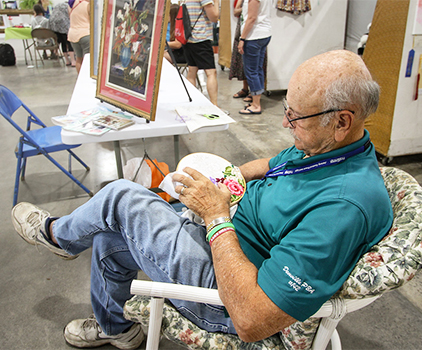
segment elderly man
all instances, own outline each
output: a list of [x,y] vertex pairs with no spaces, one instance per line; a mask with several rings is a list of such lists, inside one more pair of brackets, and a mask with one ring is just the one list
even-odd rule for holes
[[230,193],[224,185],[217,186],[192,168],[184,169],[191,176],[174,175],[174,179],[184,185],[175,187],[182,202],[204,219],[206,228],[177,215],[169,204],[139,185],[123,180],[114,182],[100,191],[88,202],[69,215],[58,219],[51,218],[50,214],[28,203],[20,203],[13,209],[12,216],[16,230],[27,242],[43,245],[56,254],[70,260],[92,245],[91,295],[95,317],[71,321],[65,329],[65,340],[76,347],[91,347],[109,343],[121,349],[135,349],[144,338],[140,326],[123,319],[122,312],[123,303],[130,298],[129,287],[140,268],[153,280],[217,288],[230,318],[226,316],[223,308],[177,300],[171,301],[182,314],[204,329],[238,334],[244,341],[251,342],[266,338],[298,320],[303,321],[311,315],[340,288],[360,256],[387,233],[392,223],[392,209],[378,167],[374,149],[364,128],[364,120],[377,109],[379,89],[359,56],[347,51],[332,51],[315,57],[302,64],[292,76],[284,106],[283,126],[290,129],[296,145],[271,158],[253,161],[240,167],[248,183],[248,188],[233,218],[229,218]]

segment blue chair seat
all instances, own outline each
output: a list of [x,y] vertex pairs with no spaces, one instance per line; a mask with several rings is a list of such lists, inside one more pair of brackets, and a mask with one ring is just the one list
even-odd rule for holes
[[[48,127],[10,90],[0,84],[0,114],[22,135],[19,140],[15,153],[17,160],[17,168],[15,178],[15,183],[13,205],[16,205],[18,196],[20,178],[24,179],[27,158],[41,154],[47,158],[87,193],[93,197],[93,193],[71,174],[71,157],[75,158],[88,172],[90,169],[71,149],[81,146],[79,145],[67,145],[62,142],[61,135],[61,126],[56,126]],[[66,150],[69,154],[69,169],[67,170],[56,161],[50,154],[50,153]],[[20,108],[25,109],[29,114],[25,128],[18,125],[12,118],[13,114]],[[30,130],[33,123],[40,128]]]

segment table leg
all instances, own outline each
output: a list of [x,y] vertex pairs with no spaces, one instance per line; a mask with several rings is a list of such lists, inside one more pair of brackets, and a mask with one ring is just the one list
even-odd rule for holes
[[120,145],[119,141],[113,141],[114,148],[116,161],[117,168],[118,178],[121,179],[123,178],[123,174],[122,165],[121,154]]
[[175,163],[175,167],[177,167],[177,165],[180,159],[179,158],[179,135],[174,135],[174,149]]
[[32,45],[33,47],[34,43],[33,43],[29,45],[28,46],[28,42],[27,41],[27,46],[30,59],[31,59],[31,64],[33,61],[32,54],[30,49]]
[[26,53],[27,49],[27,44],[26,39],[23,39],[22,42],[23,42],[24,52],[25,61],[26,65],[28,65]]
[[26,65],[28,65],[27,56],[27,51],[28,51],[31,62],[33,61],[32,55],[30,49],[33,44],[29,45],[27,39],[22,39],[24,48],[24,52],[25,60]]

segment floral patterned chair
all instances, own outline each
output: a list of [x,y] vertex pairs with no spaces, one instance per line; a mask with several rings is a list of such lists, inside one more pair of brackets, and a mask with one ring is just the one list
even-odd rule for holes
[[217,290],[145,281],[134,281],[132,285],[132,293],[136,295],[126,303],[124,313],[126,318],[149,328],[147,349],[158,349],[160,333],[170,340],[189,349],[321,349],[325,349],[330,339],[332,349],[341,349],[341,343],[335,328],[344,315],[368,305],[387,291],[400,287],[412,279],[422,267],[422,189],[415,179],[405,172],[396,168],[382,167],[380,169],[393,207],[394,217],[392,228],[386,237],[362,256],[348,278],[340,289],[315,315],[304,322],[297,322],[271,337],[255,343],[245,343],[236,336],[228,334],[206,332],[179,314],[171,304],[164,302],[164,298],[176,298],[221,305]]

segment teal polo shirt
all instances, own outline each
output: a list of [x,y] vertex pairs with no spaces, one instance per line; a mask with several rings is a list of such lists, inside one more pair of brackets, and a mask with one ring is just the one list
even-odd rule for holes
[[392,224],[393,214],[389,198],[378,165],[373,144],[369,143],[369,133],[365,130],[365,136],[359,141],[340,149],[304,159],[305,154],[294,147],[285,150],[269,161],[270,169],[287,161],[284,168],[289,169],[310,165],[323,160],[337,157],[357,149],[368,143],[369,147],[362,152],[349,158],[342,162],[297,174],[251,181],[233,219],[242,249],[251,262],[258,268],[258,283],[267,296],[282,310],[299,321],[304,321],[312,315],[341,287],[362,254],[386,235]]

